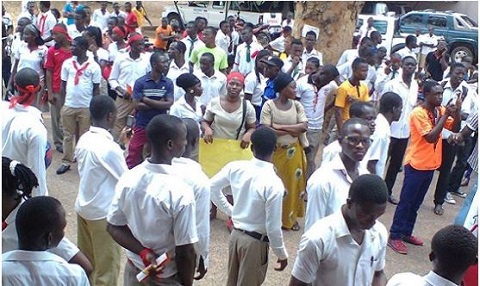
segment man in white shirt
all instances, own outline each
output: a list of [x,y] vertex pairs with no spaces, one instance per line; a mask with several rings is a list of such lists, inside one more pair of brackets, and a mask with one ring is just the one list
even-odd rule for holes
[[27,9],[21,13],[18,17],[18,19],[20,19],[24,17],[28,18],[31,22],[32,23],[36,24],[37,22],[37,17],[36,13],[35,13],[37,9],[35,1],[28,1],[27,4]]
[[[272,162],[273,153],[276,147],[276,135],[270,128],[262,127],[252,133],[251,138],[254,159],[247,161],[237,161],[229,163],[211,179],[212,200],[221,211],[232,217],[234,228],[230,236],[229,247],[228,277],[227,285],[231,286],[238,285],[260,285],[264,282],[268,266],[268,252],[270,246],[277,257],[281,267],[274,269],[281,272],[287,265],[288,254],[284,245],[281,226],[282,199],[284,195],[285,188],[281,180],[275,172]],[[230,204],[221,189],[231,186],[235,205]]]
[[414,50],[417,46],[417,39],[414,35],[410,35],[406,37],[405,43],[405,47],[397,52],[400,55],[402,59],[408,56],[410,56],[414,58],[415,59],[417,59],[417,55]]
[[317,41],[317,35],[314,31],[310,31],[306,33],[305,40],[305,48],[302,54],[302,62],[305,64],[310,57],[315,57],[319,59],[320,65],[323,65],[323,57],[322,53],[314,48]]
[[82,36],[83,31],[85,31],[87,26],[87,14],[84,9],[80,9],[79,11],[78,8],[76,12],[75,10],[74,23],[73,25],[68,25],[67,28],[68,33],[71,39],[75,39],[77,37]]
[[373,26],[374,22],[374,21],[373,17],[369,17],[364,25],[361,26],[358,33],[360,34],[361,38],[368,37],[370,37],[371,32],[376,31],[378,30]]
[[[125,285],[139,285],[136,276],[143,268],[151,266],[146,282],[154,286],[161,278],[163,285],[192,285],[195,268],[195,252],[194,243],[198,242],[195,211],[195,200],[193,191],[184,183],[183,179],[173,174],[171,162],[174,157],[180,157],[185,150],[186,140],[186,126],[178,117],[164,114],[160,114],[153,118],[147,126],[147,134],[152,150],[151,156],[141,164],[124,173],[117,184],[114,198],[107,217],[107,230],[118,243],[127,250],[126,255],[128,259],[126,263],[124,278]],[[167,254],[170,259],[159,267],[155,260],[162,254]]]
[[203,53],[200,59],[200,70],[195,71],[194,74],[196,76],[200,79],[203,92],[199,99],[203,110],[205,109],[208,104],[213,98],[226,95],[226,84],[227,80],[225,74],[214,69],[214,56],[210,53]]
[[116,3],[113,3],[113,7],[114,11],[110,15],[118,18],[120,17],[124,19],[124,21],[127,17],[127,13],[121,10],[121,7],[119,3],[118,2],[114,2]]
[[413,107],[417,104],[418,88],[417,81],[413,79],[417,63],[416,59],[410,56],[408,56],[402,59],[402,75],[386,83],[382,93],[393,92],[399,95],[402,99],[402,112],[398,121],[392,122],[391,127],[391,139],[389,149],[389,165],[385,177],[385,181],[387,185],[389,193],[389,202],[393,204],[398,204],[398,201],[393,197],[392,192],[396,179],[398,173],[403,163],[403,159],[409,139],[410,135],[409,117]]
[[186,28],[187,36],[181,40],[185,45],[186,47],[186,51],[184,55],[185,57],[185,62],[189,64],[190,57],[194,49],[196,49],[205,46],[205,45],[202,40],[199,39],[198,34],[198,29],[195,21],[189,21],[187,24]]
[[92,17],[93,22],[97,23],[100,27],[99,28],[103,31],[107,28],[108,20],[111,16],[111,15],[107,10],[108,1],[104,1],[102,2],[101,3],[101,8],[94,11]]
[[143,53],[144,47],[144,40],[141,34],[133,33],[130,37],[128,41],[130,48],[130,52],[118,55],[113,65],[111,73],[109,78],[109,82],[111,89],[117,92],[117,97],[116,101],[117,109],[117,119],[112,134],[116,141],[126,124],[127,116],[131,114],[134,108],[133,101],[133,90],[136,80],[148,73],[151,69],[150,61],[150,53]]
[[439,39],[444,37],[437,37],[434,33],[434,27],[429,25],[428,30],[428,34],[424,34],[419,36],[417,40],[419,43],[420,52],[419,57],[419,71],[420,73],[425,64],[425,60],[427,55],[431,52],[435,51],[436,48],[438,44]]
[[64,152],[61,165],[56,172],[59,176],[70,170],[70,166],[74,161],[74,146],[75,142],[74,138],[78,129],[78,136],[83,135],[90,127],[90,116],[89,107],[92,96],[99,96],[99,86],[101,78],[101,73],[100,66],[95,62],[93,58],[89,58],[86,53],[88,48],[88,43],[85,37],[78,37],[73,40],[71,47],[73,57],[66,60],[62,65],[61,78],[61,96],[64,104],[61,110],[61,118],[64,136],[63,147]]
[[447,286],[468,285],[461,283],[468,268],[478,263],[477,255],[478,251],[478,241],[472,232],[463,226],[455,225],[449,225],[436,232],[432,239],[431,246],[431,251],[428,257],[432,263],[433,269],[426,275],[422,277],[411,273],[400,273],[395,275],[388,281],[387,286]]
[[371,137],[372,142],[364,158],[360,164],[363,168],[368,170],[371,174],[375,174],[383,178],[387,159],[391,133],[390,128],[391,123],[399,120],[402,112],[402,99],[399,95],[392,92],[386,92],[382,97],[380,101],[379,112],[375,121],[375,130]]
[[75,205],[75,210],[77,214],[77,236],[78,246],[93,264],[94,268],[90,278],[93,285],[115,285],[120,271],[121,250],[119,246],[106,231],[106,218],[115,190],[115,186],[122,175],[127,169],[122,149],[114,141],[109,131],[113,127],[116,117],[116,109],[115,102],[110,97],[103,95],[94,97],[90,104],[90,112],[92,120],[92,125],[89,131],[82,135],[78,142],[75,152],[75,156],[78,162],[78,169],[80,180],[78,193]]
[[20,284],[45,286],[50,285],[73,285],[86,286],[90,285],[85,271],[78,265],[74,264],[70,264],[62,258],[46,250],[57,246],[64,236],[64,231],[67,223],[65,215],[65,211],[60,202],[56,198],[45,196],[30,198],[19,208],[16,219],[19,245],[19,250],[13,250],[2,255],[2,285],[9,286],[15,286]]
[[220,28],[217,32],[215,39],[216,46],[220,48],[225,51],[226,54],[229,54],[229,48],[231,41],[231,37],[229,36],[230,32],[230,26],[228,21],[224,20],[220,22],[219,27]]
[[37,17],[38,19],[36,25],[40,32],[41,36],[45,43],[45,45],[49,47],[56,43],[55,42],[52,37],[51,32],[53,28],[57,23],[57,21],[55,17],[50,10],[51,2],[49,1],[40,1],[40,5],[39,5],[41,13]]
[[374,87],[375,87],[375,92],[377,101],[379,101],[384,93],[383,90],[386,83],[402,75],[401,64],[401,56],[397,53],[395,53],[390,56],[390,60],[389,60],[384,64],[380,65],[377,71],[376,75],[376,79]]
[[189,63],[185,61],[185,57],[186,47],[184,42],[180,41],[176,42],[172,42],[169,47],[168,52],[169,57],[171,61],[166,77],[172,80],[174,84],[174,100],[176,101],[183,97],[185,93],[184,89],[180,87],[176,84],[176,79],[182,74],[190,72]]
[[[335,66],[331,65],[325,65],[327,66],[321,67],[319,71],[308,76],[304,76],[297,81],[297,85],[296,92],[305,110],[308,121],[308,129],[306,134],[309,144],[310,149],[306,152],[307,166],[307,179],[316,169],[315,161],[316,155],[320,146],[322,130],[324,118],[324,112],[328,107],[325,106],[326,99],[331,95],[335,95],[338,88],[334,80],[338,76],[338,72]],[[329,107],[332,108],[333,104]]]
[[288,26],[293,29],[294,25],[293,14],[292,12],[288,12],[287,15],[286,19],[282,21],[282,27],[284,27]]
[[370,134],[370,130],[366,121],[359,118],[351,118],[346,121],[343,126],[338,140],[341,146],[341,153],[335,156],[331,162],[324,164],[311,175],[307,182],[307,187],[306,192],[308,195],[305,224],[305,232],[319,220],[332,214],[338,211],[348,196],[348,190],[353,181],[362,174],[368,174],[367,170],[361,168],[359,163],[364,157],[371,143]]
[[[46,171],[45,156],[47,149],[47,131],[44,125],[41,113],[36,107],[31,106],[35,99],[40,88],[40,81],[38,73],[34,70],[30,68],[25,68],[18,71],[15,77],[15,82],[17,86],[15,96],[11,98],[9,102],[4,101],[1,106],[2,120],[2,155],[18,161],[32,169],[38,180],[39,186],[33,192],[33,196],[39,196],[48,195],[46,179]],[[28,90],[24,89],[29,86],[34,87]]]
[[290,47],[289,56],[284,60],[284,64],[282,68],[283,72],[289,75],[295,80],[296,80],[304,74],[304,63],[302,62],[303,44],[299,39],[293,39]]
[[206,274],[209,263],[210,227],[210,182],[208,177],[203,171],[201,166],[198,162],[198,152],[200,131],[198,122],[190,118],[184,118],[181,120],[185,123],[187,130],[187,144],[184,152],[181,157],[172,159],[172,166],[175,171],[193,191],[195,199],[195,212],[198,241],[196,245],[199,263],[196,271],[201,275],[194,278],[198,280]]
[[241,36],[243,43],[239,45],[236,52],[235,60],[232,71],[239,71],[242,75],[246,76],[255,69],[255,59],[259,51],[263,50],[262,46],[256,42],[253,41],[253,35],[252,28],[246,25],[241,32]]
[[344,286],[363,285],[385,285],[387,279],[384,272],[386,248],[388,237],[386,229],[377,219],[384,214],[387,204],[387,189],[383,180],[375,175],[368,174],[361,176],[354,180],[348,191],[348,195],[340,209],[333,214],[316,222],[310,229],[305,232],[301,239],[289,286],[304,286],[311,285],[315,286],[340,285]]
[[282,35],[279,37],[270,42],[268,46],[266,48],[278,53],[284,53],[285,51],[285,39],[288,38],[292,37],[292,28],[289,26],[285,26],[282,31]]

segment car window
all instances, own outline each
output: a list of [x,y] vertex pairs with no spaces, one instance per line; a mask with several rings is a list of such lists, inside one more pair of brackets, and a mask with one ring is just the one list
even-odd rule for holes
[[383,35],[386,34],[388,25],[387,21],[375,20],[374,21],[374,25],[373,23],[374,28],[378,31]]
[[422,25],[423,19],[421,18],[423,18],[421,14],[410,14],[412,15],[408,15],[402,18],[400,26],[410,26],[417,27],[424,26]]
[[461,18],[468,24],[473,27],[478,27],[478,24],[473,20],[472,19],[465,15],[461,16]]
[[432,26],[436,28],[446,28],[447,26],[447,18],[443,16],[438,16],[430,15],[432,16],[428,16],[427,23],[427,25]]
[[212,7],[215,9],[220,9],[222,10],[225,6],[225,1],[213,1],[213,3]]
[[246,1],[232,1],[231,4],[231,10],[245,11],[247,12],[251,11],[251,3],[253,3],[254,2]]
[[[210,1],[190,1],[189,3],[188,1],[188,6],[192,7],[196,7],[207,8],[208,6],[208,2]],[[215,1],[218,2],[220,1]]]

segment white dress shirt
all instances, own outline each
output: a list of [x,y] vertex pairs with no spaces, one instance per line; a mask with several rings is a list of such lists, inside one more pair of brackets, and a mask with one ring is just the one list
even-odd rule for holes
[[127,90],[127,84],[133,90],[134,85],[136,80],[145,75],[151,71],[150,58],[150,53],[141,53],[139,58],[135,59],[131,58],[129,53],[124,54],[119,54],[116,59],[112,67],[111,73],[109,77],[109,83],[112,90],[116,91],[116,88],[120,86],[123,89]]
[[414,58],[415,59],[417,59],[417,56],[413,48],[411,51],[408,47],[404,47],[404,48],[400,50],[397,52],[401,57],[402,59],[408,56],[410,56]]
[[361,38],[368,37],[370,37],[371,32],[376,31],[378,30],[373,26],[369,27],[368,28],[368,24],[366,23],[360,27],[358,33],[360,34]]
[[460,286],[453,282],[440,276],[431,270],[427,275],[423,276],[423,277],[409,272],[405,273],[398,273],[391,277],[388,281],[387,286]]
[[[151,164],[147,158],[143,163],[124,173],[117,184],[114,198],[107,217],[109,223],[116,226],[128,226],[132,233],[144,247],[152,249],[158,256],[168,252],[174,252],[176,246],[191,244],[198,242],[195,212],[195,198],[192,190],[184,183],[182,178],[172,175],[171,165]],[[162,273],[158,274],[159,278],[171,277],[177,273],[177,267],[172,256],[173,262],[168,263]],[[143,269],[144,265],[140,256],[126,249],[127,258],[139,269]]]
[[375,174],[383,178],[384,176],[385,167],[388,155],[388,150],[390,142],[390,125],[386,119],[383,114],[379,113],[375,121],[375,130],[371,137],[372,142],[365,155],[363,160],[360,162],[360,166],[364,169],[367,169],[368,161],[377,161],[375,169]]
[[[281,180],[275,172],[273,164],[255,158],[248,161],[236,161],[228,164],[211,179],[211,192],[212,200],[221,211],[232,217],[235,228],[259,233],[268,236],[272,250],[279,259],[286,259],[288,255],[284,246],[281,225],[282,200],[285,192],[285,188]],[[235,203],[232,207],[223,194],[221,189],[231,186],[233,196]]]
[[[20,207],[25,201],[23,198],[19,204],[7,217],[3,222],[6,223],[6,227],[2,231],[2,253],[4,253],[15,250],[18,250],[18,236],[15,222],[17,213]],[[65,237],[64,236],[57,247],[51,248],[47,250],[47,251],[59,256],[65,260],[65,261],[69,261],[80,251],[78,247]]]
[[200,102],[196,97],[195,100],[195,110],[187,103],[184,96],[183,96],[177,100],[172,106],[169,111],[169,114],[172,115],[176,116],[180,118],[189,118],[194,120],[200,124],[202,120],[203,116]]
[[434,45],[434,47],[429,47],[425,46],[421,47],[421,51],[420,49],[422,55],[428,55],[428,53],[429,53],[436,50],[436,47],[438,44],[439,37],[438,37],[435,35],[430,36],[430,34],[422,34],[417,38],[417,42],[419,46],[421,42],[422,43],[432,45]]
[[30,285],[40,286],[63,285],[71,285],[86,286],[90,285],[89,281],[85,272],[79,265],[69,263],[60,257],[47,251],[33,251],[16,250],[2,254],[2,285],[7,286]]
[[82,36],[82,32],[80,32],[77,28],[75,24],[72,24],[67,26],[67,30],[68,34],[72,40],[78,37]]
[[400,67],[398,70],[394,71],[390,68],[390,73],[387,75],[385,72],[386,65],[384,64],[383,64],[377,69],[376,74],[376,79],[374,87],[375,87],[375,97],[376,101],[379,101],[384,93],[384,88],[386,83],[398,77],[402,77],[403,70]]
[[337,63],[337,68],[345,63],[350,62],[351,62],[356,58],[358,57],[358,50],[356,49],[348,49],[343,52],[340,58]]
[[338,140],[335,140],[326,146],[323,151],[321,165],[323,165],[329,162],[333,161],[333,160],[337,155],[341,153],[342,149],[342,148]]
[[17,160],[31,169],[38,179],[39,187],[33,189],[32,194],[34,196],[48,195],[46,179],[46,172],[45,157],[47,145],[47,131],[44,125],[41,113],[36,107],[30,106],[26,108],[19,104],[10,109],[10,103],[3,100],[0,111],[2,115],[2,156],[5,156],[13,160]]
[[270,47],[282,53],[285,52],[285,37],[282,35],[280,36],[269,43]]
[[117,44],[118,43],[113,42],[109,44],[107,49],[108,51],[108,61],[110,62],[114,62],[116,58],[119,54],[123,54],[128,53],[127,47],[124,48],[119,50]]
[[373,227],[365,231],[363,242],[360,246],[353,238],[342,214],[340,210],[333,214],[317,222],[309,229],[304,233],[301,239],[296,259],[293,267],[292,276],[305,283],[310,283],[314,286],[340,285],[344,286],[365,285],[371,285],[376,271],[382,271],[385,266],[385,258],[388,234],[386,229],[378,220]]
[[302,62],[306,64],[307,60],[312,57],[318,58],[321,66],[323,65],[323,57],[322,53],[318,51],[314,48],[313,48],[311,52],[308,52],[305,48],[302,54]]
[[92,21],[96,22],[100,27],[100,28],[102,31],[106,28],[107,28],[108,23],[108,19],[112,16],[111,15],[108,11],[105,11],[105,15],[101,10],[102,9],[96,9],[93,13],[92,17]]
[[[321,167],[314,172],[308,180],[306,191],[308,195],[305,224],[305,230],[307,231],[315,222],[340,210],[341,206],[346,203],[350,186],[353,181],[347,172],[339,154],[334,157],[332,161],[325,164],[322,162]],[[368,174],[368,170],[364,169],[358,164],[358,175]],[[327,180],[324,178],[330,178]]]
[[215,39],[215,42],[216,46],[217,46],[224,50],[227,55],[229,54],[228,48],[229,48],[231,41],[231,39],[229,35],[226,35],[219,29],[217,32]]
[[[302,74],[303,76],[304,74],[304,65],[306,64],[301,62],[303,61],[300,61],[297,66],[293,69],[291,73],[288,74],[295,80],[298,80]],[[290,54],[284,61],[283,60],[284,64],[281,70],[285,73],[288,73],[289,69],[292,67],[293,63],[293,59]]]
[[265,76],[261,73],[259,73],[259,81],[256,74],[254,70],[253,70],[245,77],[245,81],[244,92],[246,94],[252,94],[252,98],[251,101],[253,105],[257,106],[261,106],[262,101],[262,97],[266,86],[266,80]]
[[309,82],[309,76],[307,75],[300,78],[297,82],[296,95],[300,98],[300,102],[303,106],[308,120],[308,129],[317,130],[321,130],[323,126],[325,104],[327,99],[329,95],[335,95],[338,88],[337,84],[333,81],[319,89]]
[[79,185],[79,189],[75,205],[75,211],[83,218],[89,220],[98,220],[106,218],[115,191],[115,187],[122,174],[128,169],[120,146],[114,142],[113,137],[107,130],[102,128],[91,126],[88,132],[87,132],[80,137],[75,150],[75,157],[78,162],[78,171],[80,179]]
[[240,44],[237,48],[234,65],[233,66],[233,71],[238,71],[245,76],[254,71],[255,65],[255,56],[259,51],[264,50],[262,46],[256,42],[252,42],[250,45],[250,62],[247,61],[247,52],[248,50],[247,45],[244,41],[244,43]]
[[195,199],[195,212],[198,240],[198,248],[197,252],[203,257],[205,267],[208,267],[209,257],[210,231],[210,181],[206,174],[204,173],[200,164],[191,159],[181,157],[183,158],[174,158],[172,161],[172,166],[176,174],[181,177],[188,187],[193,191]]
[[205,106],[214,98],[222,96],[225,96],[227,92],[226,89],[227,78],[223,73],[215,70],[214,74],[210,77],[204,74],[201,70],[194,71],[195,76],[200,79],[202,88],[203,88],[203,92],[199,100],[201,104]]
[[[73,57],[68,59],[63,63],[61,73],[61,80],[66,82],[66,93],[64,105],[71,108],[89,108],[90,102],[93,96],[93,88],[94,84],[99,84],[102,78],[101,69],[97,62],[90,56],[87,61],[80,65],[77,61],[77,57]],[[77,71],[74,65],[74,61],[76,64],[78,69],[81,69],[87,65],[88,65],[80,77],[78,84],[75,85],[75,79]]]
[[[40,32],[41,36],[41,38],[45,40],[51,36],[51,32],[53,28],[57,23],[57,21],[55,17],[51,12],[51,10],[48,10],[48,11],[44,13],[40,13],[37,18],[37,27]],[[50,41],[45,43],[46,46],[51,46],[56,42],[52,40]]]
[[167,78],[171,79],[174,84],[174,100],[176,101],[178,100],[185,95],[185,92],[183,88],[177,86],[176,81],[176,80],[181,74],[188,73],[190,72],[189,67],[189,63],[185,62],[183,66],[179,68],[173,59],[170,64],[168,72],[166,76]]
[[[198,36],[197,36],[195,40],[191,39],[191,37],[187,35],[186,37],[181,40],[185,45],[186,47],[186,51],[184,55],[185,57],[185,62],[188,63],[189,63],[190,55],[193,50],[200,47],[205,46],[204,42],[199,39]],[[192,40],[193,42],[193,47],[192,44]]]
[[282,21],[282,27],[288,26],[292,28],[293,28],[294,24],[294,20],[293,19],[289,21],[291,22],[289,24],[287,21],[287,19],[286,19]]
[[397,94],[402,98],[403,106],[402,113],[398,121],[392,122],[391,127],[391,136],[398,139],[405,139],[410,137],[410,133],[409,118],[410,114],[417,102],[418,92],[418,85],[416,80],[412,79],[410,87],[403,81],[402,76],[400,76],[386,83],[383,90],[384,93],[389,92],[393,92]]

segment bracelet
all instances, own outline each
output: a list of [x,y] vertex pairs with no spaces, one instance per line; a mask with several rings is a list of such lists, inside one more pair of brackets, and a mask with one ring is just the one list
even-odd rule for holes
[[140,251],[139,255],[142,260],[144,264],[144,266],[148,266],[152,263],[147,259],[147,254],[152,253],[150,254],[154,254],[153,250],[152,250],[148,248],[145,248]]

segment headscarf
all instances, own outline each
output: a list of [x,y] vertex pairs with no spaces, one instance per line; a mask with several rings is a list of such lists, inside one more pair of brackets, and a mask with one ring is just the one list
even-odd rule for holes
[[126,38],[126,32],[118,27],[119,26],[115,26],[112,30],[112,32],[114,32],[120,36],[124,39]]
[[72,40],[68,33],[67,29],[62,25],[55,25],[51,32],[53,32],[64,35],[69,42],[72,42]]
[[289,75],[285,73],[281,72],[276,76],[276,77],[273,82],[274,86],[274,91],[276,92],[280,92],[291,83],[291,82],[295,80]]
[[176,84],[177,86],[182,88],[186,91],[187,89],[191,88],[197,84],[200,83],[200,80],[194,75],[190,73],[183,73],[185,74],[181,74],[176,80]]
[[245,80],[245,79],[243,75],[239,72],[231,72],[227,77],[227,82],[228,84],[231,80],[235,79],[239,80],[243,85]]
[[17,92],[10,100],[10,104],[9,108],[12,108],[19,104],[23,105],[25,107],[32,105],[32,104],[36,98],[36,95],[41,88],[41,86],[38,82],[37,85],[31,84],[24,86],[23,87],[18,84],[18,75],[17,77],[16,75],[14,84],[17,91]]
[[138,33],[134,33],[136,34],[130,34],[129,38],[128,39],[128,44],[130,45],[134,42],[139,41],[144,39],[142,35]]

